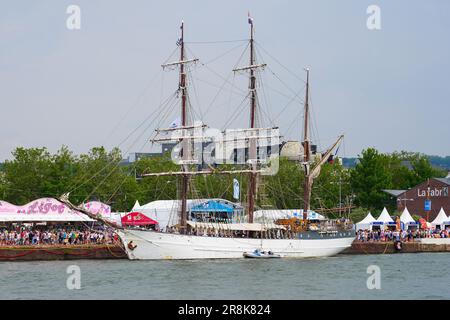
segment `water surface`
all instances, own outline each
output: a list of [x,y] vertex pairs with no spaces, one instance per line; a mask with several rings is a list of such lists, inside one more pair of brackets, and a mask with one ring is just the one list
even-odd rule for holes
[[[35,262],[0,262],[0,299],[450,299],[450,253],[423,253],[418,254],[368,255],[340,255],[335,257],[315,259],[225,260],[169,261],[88,260]],[[78,265],[81,271],[81,290],[69,290],[66,285],[67,277],[67,266]],[[371,265],[378,265],[381,271],[381,290],[369,290],[366,283],[369,276],[366,269]]]

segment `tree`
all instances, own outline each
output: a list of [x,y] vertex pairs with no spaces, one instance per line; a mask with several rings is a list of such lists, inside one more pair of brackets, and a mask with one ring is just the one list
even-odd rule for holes
[[280,156],[279,161],[279,169],[277,174],[273,176],[264,176],[265,191],[270,204],[276,208],[285,209],[303,208],[303,189],[304,175],[297,162],[290,161],[286,158]]
[[388,161],[388,168],[391,178],[391,188],[396,189],[403,190],[407,189],[416,184],[416,180],[412,171],[408,165],[411,158],[411,153],[401,152],[399,153],[395,152],[389,155],[385,155]]
[[163,199],[175,199],[177,194],[177,177],[173,176],[149,177],[140,177],[146,173],[166,172],[175,171],[179,171],[179,167],[171,161],[170,157],[166,155],[167,156],[160,157],[142,158],[137,161],[134,166],[134,173],[139,180],[138,183],[138,194],[136,198],[141,202],[145,203],[156,200]]
[[369,148],[361,152],[363,153],[359,157],[359,162],[351,172],[351,186],[356,196],[355,203],[360,206],[371,209],[381,209],[388,200],[388,195],[381,190],[391,188],[391,175],[389,171],[389,157],[383,154],[378,153],[377,149]]
[[428,158],[424,155],[419,155],[411,161],[415,178],[416,179],[415,184],[416,185],[430,178],[437,177],[445,177],[446,172],[444,170],[438,169],[432,167]]
[[134,203],[138,190],[137,183],[133,174],[128,167],[121,165],[122,157],[120,150],[115,148],[108,153],[104,147],[95,147],[90,150],[88,154],[81,155],[79,159],[79,169],[74,179],[73,189],[71,187],[71,199],[73,203],[80,203],[92,200],[100,201],[110,205],[117,211],[127,211]]
[[4,193],[4,199],[9,202],[21,205],[25,204],[39,197],[51,196],[46,179],[52,166],[50,153],[44,148],[32,148],[28,149],[22,148],[17,148],[12,152],[13,160],[6,160],[4,164],[4,179],[7,187]]
[[312,191],[312,208],[338,208],[341,200],[341,207],[345,206],[344,201],[351,195],[350,180],[350,173],[338,162],[336,161],[332,163],[326,163],[322,166],[320,174],[318,178],[314,180]]

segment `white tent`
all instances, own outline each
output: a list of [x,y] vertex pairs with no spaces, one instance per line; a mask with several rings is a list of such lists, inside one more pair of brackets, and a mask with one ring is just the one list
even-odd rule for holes
[[390,216],[385,206],[382,212],[378,218],[374,222],[374,223],[381,224],[385,224],[394,223],[394,221]]
[[[179,220],[179,211],[181,204],[181,200],[156,200],[140,206],[138,202],[137,202],[132,210],[140,212],[152,219],[158,222],[159,228],[163,231],[166,227],[177,224]],[[198,205],[211,200],[222,202],[233,206],[237,210],[242,208],[239,205],[224,199],[187,199],[187,206],[189,211],[193,206]]]
[[402,213],[400,217],[400,221],[404,223],[405,225],[409,223],[415,223],[415,221],[410,214],[407,208],[406,206]]
[[432,226],[441,225],[445,224],[443,223],[449,220],[442,206],[437,216],[431,223]]
[[135,210],[141,208],[141,206],[138,200],[137,199],[132,209],[133,212]]
[[[301,218],[303,217],[303,209],[282,209],[278,210],[258,210],[254,212],[254,222],[261,222],[274,221],[280,219],[289,219],[294,217]],[[308,220],[327,220],[324,216],[309,209],[307,217]]]
[[370,212],[369,212],[365,218],[356,224],[356,231],[360,230],[364,230],[368,229],[371,230],[372,228],[371,223],[377,220],[375,220],[375,219]]

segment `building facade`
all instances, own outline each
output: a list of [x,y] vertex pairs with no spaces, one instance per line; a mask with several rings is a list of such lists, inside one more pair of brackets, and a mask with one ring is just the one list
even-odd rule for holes
[[388,193],[395,197],[397,201],[397,211],[402,212],[406,205],[411,215],[419,215],[431,222],[435,218],[442,207],[447,214],[450,214],[450,178],[432,178],[408,190],[384,190]]

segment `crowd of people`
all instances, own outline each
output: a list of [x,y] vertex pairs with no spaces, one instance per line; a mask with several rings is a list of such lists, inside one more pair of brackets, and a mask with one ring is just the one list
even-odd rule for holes
[[86,226],[43,226],[21,225],[15,225],[17,226],[4,227],[0,228],[0,246],[36,245],[64,245],[109,244],[116,244],[119,240],[118,235],[110,228],[100,227],[90,228]]
[[450,231],[447,229],[443,230],[437,229],[429,229],[425,230],[421,229],[412,229],[397,231],[399,230],[358,230],[356,240],[362,242],[386,242],[395,241],[410,242],[420,238],[450,238]]

